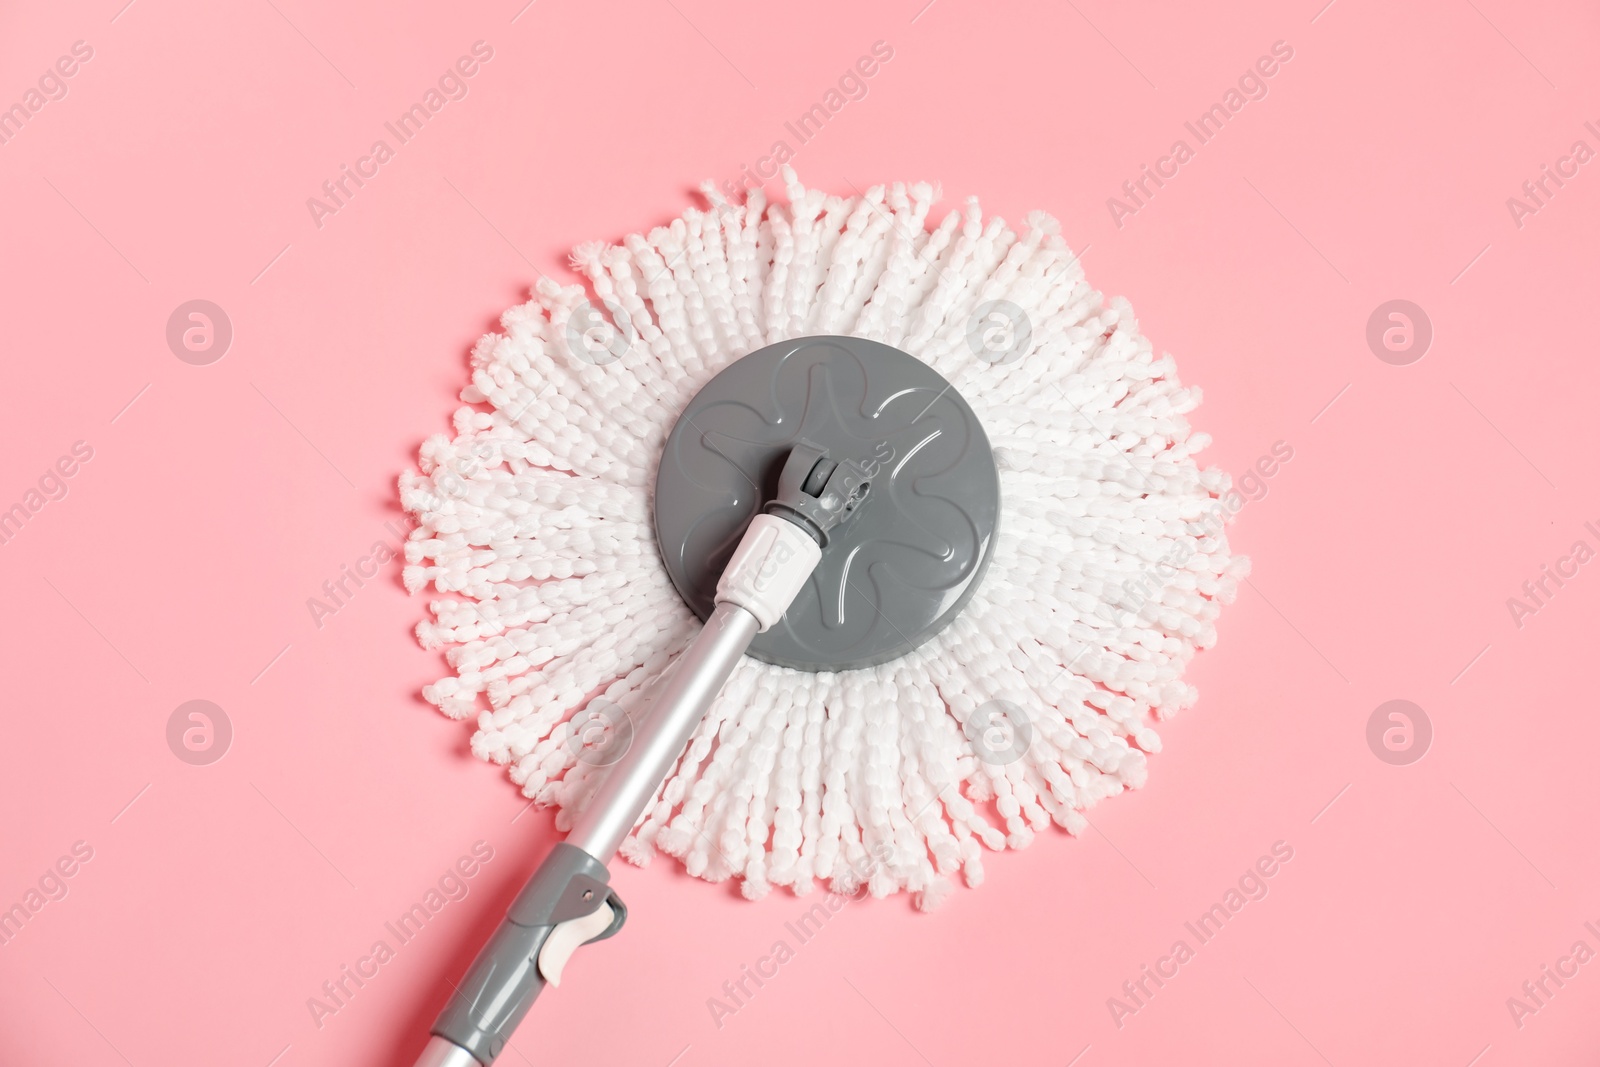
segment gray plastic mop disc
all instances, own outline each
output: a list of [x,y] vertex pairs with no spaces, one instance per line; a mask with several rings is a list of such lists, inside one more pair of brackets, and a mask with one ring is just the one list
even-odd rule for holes
[[999,480],[990,443],[973,410],[944,378],[921,361],[891,346],[850,336],[797,338],[760,349],[729,365],[702,388],[672,428],[661,460],[654,493],[655,529],[669,575],[680,595],[702,619],[711,614],[716,583],[750,520],[774,494],[779,473],[791,447],[802,438],[827,448],[832,459],[855,458],[871,475],[871,491],[853,520],[835,531],[817,569],[781,621],[755,638],[749,654],[775,664],[812,671],[846,670],[887,662],[920,645],[951,622],[974,593],[992,555],[999,514]]

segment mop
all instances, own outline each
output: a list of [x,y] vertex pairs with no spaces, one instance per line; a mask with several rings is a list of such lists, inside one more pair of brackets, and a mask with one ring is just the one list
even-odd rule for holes
[[417,525],[406,545],[406,587],[438,591],[416,633],[425,648],[444,648],[453,673],[423,691],[448,716],[474,719],[473,754],[497,764],[566,831],[439,1017],[423,1065],[490,1064],[517,1022],[578,946],[616,933],[626,914],[604,866],[616,852],[638,865],[663,852],[706,881],[736,880],[752,900],[777,887],[885,896],[904,890],[922,910],[983,879],[982,851],[1022,848],[1052,826],[1080,833],[1087,807],[1146,781],[1146,757],[1162,745],[1153,724],[1195,702],[1183,673],[1249,566],[1226,545],[1228,474],[1195,462],[1210,438],[1188,424],[1200,397],[1140,332],[1129,304],[1093,290],[1049,215],[1030,213],[1017,233],[969,199],[930,230],[936,186],[898,183],[846,198],[808,189],[785,167],[787,204],[729,200],[705,183],[708,207],[616,244],[583,244],[571,256],[589,287],[542,281],[476,345],[453,435],[428,438],[399,492]]

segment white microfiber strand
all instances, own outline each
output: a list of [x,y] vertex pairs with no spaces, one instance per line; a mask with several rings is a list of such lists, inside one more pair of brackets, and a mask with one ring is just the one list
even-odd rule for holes
[[1196,651],[1215,642],[1214,620],[1249,568],[1225,539],[1227,475],[1193,460],[1209,439],[1186,421],[1201,393],[1179,384],[1171,356],[1155,354],[1126,302],[1093,291],[1051,217],[1034,212],[1018,234],[969,200],[928,231],[936,186],[893,184],[847,199],[807,189],[785,168],[789,204],[767,205],[760,191],[735,205],[704,185],[709,206],[618,245],[585,244],[572,257],[593,290],[541,280],[532,300],[503,314],[502,331],[479,340],[452,437],[432,436],[400,483],[402,503],[418,522],[406,547],[405,584],[442,593],[416,631],[424,647],[445,647],[453,672],[423,694],[453,718],[477,717],[472,751],[507,768],[528,798],[557,808],[561,829],[602,765],[585,723],[611,725],[610,752],[698,623],[670,584],[652,532],[650,496],[664,439],[689,401],[725,365],[772,342],[821,333],[857,335],[900,347],[944,375],[974,408],[990,437],[1001,473],[1002,511],[994,557],[977,593],[954,624],[896,662],[842,673],[805,673],[745,658],[621,851],[641,865],[657,850],[679,857],[691,874],[714,881],[736,876],[751,899],[780,884],[804,895],[820,879],[841,892],[908,890],[923,909],[947,896],[955,873],[977,885],[983,849],[1021,848],[1052,824],[1076,834],[1086,824],[1080,810],[1145,781],[1147,755],[1161,745],[1152,724],[1195,701],[1182,672]]

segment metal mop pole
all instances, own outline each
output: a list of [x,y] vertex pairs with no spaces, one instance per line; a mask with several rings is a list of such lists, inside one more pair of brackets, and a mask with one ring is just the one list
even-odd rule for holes
[[791,450],[780,477],[778,496],[752,522],[718,585],[716,608],[662,682],[628,752],[608,770],[567,839],[553,848],[509,909],[507,917],[474,962],[434,1026],[417,1067],[472,1067],[491,1064],[546,984],[559,984],[561,971],[577,946],[615,934],[625,920],[626,908],[609,886],[606,865],[656,794],[751,641],[780,618],[817,565],[829,531],[850,517],[867,492],[868,475],[854,461],[833,462],[822,448],[802,441]]

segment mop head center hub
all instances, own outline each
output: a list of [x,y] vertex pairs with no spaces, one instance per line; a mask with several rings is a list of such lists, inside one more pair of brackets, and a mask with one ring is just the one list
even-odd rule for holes
[[703,387],[681,414],[667,439],[654,489],[654,527],[668,575],[688,606],[703,620],[713,610],[717,583],[751,519],[776,495],[779,474],[794,443],[802,440],[821,446],[832,456],[855,457],[871,478],[870,496],[853,519],[833,536],[815,571],[778,624],[757,636],[748,653],[770,663],[811,671],[850,670],[896,660],[950,624],[976,590],[993,549],[999,506],[999,477],[988,439],[970,406],[941,375],[907,353],[866,338],[806,337],[767,346],[732,363]]

